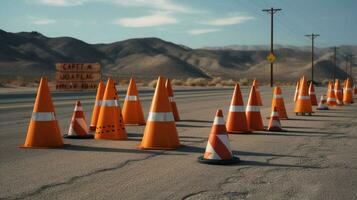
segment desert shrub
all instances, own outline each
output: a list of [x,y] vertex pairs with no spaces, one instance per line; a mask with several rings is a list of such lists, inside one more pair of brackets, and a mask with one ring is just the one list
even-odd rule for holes
[[183,86],[184,85],[184,81],[179,79],[172,79],[171,84],[177,86]]
[[321,81],[322,86],[323,85],[327,85],[328,84],[330,80],[329,79],[325,79]]
[[206,86],[208,85],[208,81],[206,79],[202,78],[188,78],[185,83],[186,86]]
[[148,84],[149,87],[155,88],[157,83],[157,79],[153,79],[155,80],[150,81]]
[[221,81],[221,85],[226,86],[234,86],[236,83],[237,82],[231,79],[227,80],[225,80]]
[[122,79],[120,80],[119,81],[119,85],[123,86],[128,84],[130,82],[128,80]]
[[246,86],[249,85],[249,82],[247,78],[242,78],[239,80],[239,84],[242,86]]

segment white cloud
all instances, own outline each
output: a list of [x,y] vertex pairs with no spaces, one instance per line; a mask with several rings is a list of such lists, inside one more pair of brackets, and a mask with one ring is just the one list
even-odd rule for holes
[[178,22],[179,21],[175,18],[164,13],[154,13],[154,14],[146,16],[129,18],[122,18],[115,20],[115,22],[113,23],[126,27],[130,27],[134,28],[147,27],[158,26],[168,24],[173,24]]
[[35,25],[47,25],[56,23],[57,22],[53,19],[45,18],[40,18],[30,17],[31,23]]
[[111,0],[119,4],[124,6],[141,7],[147,7],[152,8],[163,11],[179,12],[186,13],[191,13],[196,12],[195,10],[189,7],[181,5],[174,3],[170,0]]
[[244,22],[255,19],[254,17],[250,16],[232,16],[234,17],[229,17],[216,19],[208,21],[209,22],[204,22],[203,24],[219,26],[224,26],[238,24],[244,23]]
[[197,35],[209,33],[213,32],[217,32],[221,30],[219,29],[191,29],[193,30],[189,30],[188,33],[192,35]]
[[67,6],[76,6],[81,5],[85,2],[89,0],[36,0],[36,2],[42,4],[52,6],[64,7]]

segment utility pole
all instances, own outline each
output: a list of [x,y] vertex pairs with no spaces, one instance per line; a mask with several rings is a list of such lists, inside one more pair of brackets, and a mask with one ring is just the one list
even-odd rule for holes
[[[274,55],[273,42],[273,35],[274,15],[277,11],[281,11],[283,9],[277,8],[270,7],[272,8],[268,9],[264,9],[261,11],[266,12],[268,12],[270,14],[271,18],[271,36],[270,53],[272,55]],[[273,81],[274,83],[273,74],[273,61],[271,61],[270,64],[271,72],[271,76],[270,85],[272,88],[274,84]]]
[[348,69],[349,59],[350,55],[346,54],[345,57],[345,68],[346,78],[348,78],[349,74]]
[[352,54],[348,55],[350,56],[350,78],[352,81],[353,77],[352,73],[353,59],[354,55]]
[[333,57],[334,63],[333,78],[333,83],[336,79],[336,75],[337,65],[337,53],[338,47],[334,46],[336,47],[331,48],[334,50],[334,56]]
[[305,35],[305,36],[310,38],[312,42],[312,52],[311,59],[312,63],[311,70],[311,80],[313,84],[314,82],[314,39],[319,36],[321,35],[317,34],[311,33],[313,34]]

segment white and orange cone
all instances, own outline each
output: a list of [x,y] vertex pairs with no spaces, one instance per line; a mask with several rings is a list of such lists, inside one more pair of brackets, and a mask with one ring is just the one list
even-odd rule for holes
[[63,136],[66,138],[73,138],[82,139],[93,138],[94,136],[90,134],[88,134],[89,130],[87,125],[83,111],[82,105],[81,105],[80,101],[77,101],[75,106],[73,115],[71,121],[68,133]]
[[255,90],[255,86],[252,86],[251,89],[246,109],[246,113],[247,125],[248,129],[254,131],[263,131],[264,129],[263,123],[260,111],[260,106],[258,106],[258,101],[257,94]]
[[252,86],[255,86],[255,90],[258,102],[258,106],[263,106],[261,95],[259,87],[259,84],[257,80],[255,79],[254,78]]
[[96,100],[95,101],[92,113],[92,116],[90,124],[90,130],[94,130],[96,129],[96,125],[98,120],[100,109],[100,108],[102,101],[105,90],[105,86],[103,82],[101,81],[100,81],[97,88]]
[[295,91],[294,98],[294,102],[296,102],[298,97],[299,91],[300,81],[301,80],[297,81]]
[[232,164],[240,162],[240,160],[238,157],[234,156],[231,149],[229,140],[225,125],[225,122],[223,116],[222,110],[217,110],[209,137],[204,155],[198,158],[199,163],[210,164],[216,164],[223,165]]
[[[274,92],[272,102],[272,107],[270,108],[274,109],[274,107],[276,107],[278,111],[279,117],[281,119],[288,119],[288,118],[285,106],[284,99],[283,97],[281,88],[278,86],[277,85],[274,89]],[[269,116],[268,119],[270,118]]]
[[295,103],[294,113],[295,111],[296,115],[300,115],[298,114],[304,115],[306,114],[311,115],[312,113],[312,107],[310,97],[308,93],[308,89],[307,82],[304,76],[303,77],[301,80],[299,88],[299,92],[297,100]]
[[327,105],[332,107],[337,105],[335,93],[333,84],[330,80],[328,87],[327,98]]
[[308,92],[310,97],[311,103],[312,106],[316,106],[318,105],[317,100],[315,93],[315,90],[313,82],[311,80],[309,87],[309,92]]
[[343,103],[346,105],[351,105],[349,104],[353,103],[353,97],[352,88],[352,84],[350,79],[349,77],[346,81],[346,83],[344,87],[343,99]]
[[174,117],[175,121],[180,121],[180,118],[176,102],[175,100],[173,91],[170,80],[168,79],[167,78],[165,86],[166,88],[170,103],[171,104],[172,110]]
[[324,95],[321,95],[320,101],[317,108],[315,109],[320,110],[329,110],[329,108],[326,103],[327,101]]
[[339,79],[336,79],[335,82],[334,89],[336,100],[337,105],[342,106],[343,104],[343,94],[340,84]]
[[284,132],[287,130],[282,129],[280,120],[279,115],[277,108],[278,107],[273,107],[271,114],[269,123],[268,128],[267,130],[270,131],[280,132]]
[[125,99],[123,106],[122,114],[123,116],[123,120],[125,124],[130,124],[143,125],[146,123],[144,117],[143,111],[142,109],[138,91],[136,85],[135,80],[131,77],[130,81]]

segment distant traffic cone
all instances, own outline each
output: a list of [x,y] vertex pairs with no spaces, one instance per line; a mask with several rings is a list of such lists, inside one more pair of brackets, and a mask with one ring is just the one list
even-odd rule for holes
[[299,91],[300,79],[298,82],[297,80],[295,91],[294,98],[294,102],[296,102],[298,97]]
[[179,148],[180,144],[177,131],[175,122],[170,103],[168,98],[167,91],[165,87],[165,78],[159,76],[157,83],[155,93],[152,102],[146,125],[143,137],[139,148],[144,149],[174,149]]
[[251,85],[255,86],[256,96],[257,96],[258,106],[263,106],[262,100],[259,87],[258,81],[255,79],[253,80],[253,84]]
[[86,122],[82,107],[80,101],[77,101],[75,107],[73,115],[71,120],[69,129],[68,134],[65,134],[64,137],[67,138],[75,138],[82,139],[93,138],[94,136],[90,134],[88,134],[89,130],[87,125]]
[[230,106],[228,115],[227,120],[226,126],[228,133],[251,133],[247,126],[247,122],[246,118],[244,105],[243,101],[239,84],[236,84],[235,87]]
[[96,125],[97,123],[100,110],[101,104],[105,90],[105,86],[103,82],[101,81],[100,81],[97,88],[96,100],[95,101],[92,113],[92,116],[90,126],[90,130],[94,130],[96,129]]
[[305,77],[303,77],[300,83],[299,92],[299,94],[296,102],[295,103],[295,107],[294,111],[298,116],[299,114],[304,115],[306,114],[311,115],[312,113],[312,107],[310,97],[308,94],[307,82],[306,81]]
[[138,92],[135,81],[132,77],[130,81],[127,91],[126,97],[123,106],[122,115],[123,113],[123,120],[125,124],[131,124],[144,125],[145,121],[143,112],[140,101]]
[[344,86],[343,102],[345,105],[349,105],[349,104],[353,103],[352,85],[351,80],[348,78],[346,81],[345,88]]
[[180,118],[176,102],[174,96],[173,90],[169,79],[167,79],[166,82],[165,86],[166,88],[169,99],[172,109],[172,110],[174,117],[175,121],[180,121]]
[[318,105],[317,103],[317,99],[315,94],[315,90],[313,82],[311,80],[309,87],[309,92],[308,92],[310,97],[311,103],[312,106],[316,106]]
[[282,129],[279,117],[279,115],[277,107],[273,107],[272,110],[269,123],[268,127],[268,131],[275,131],[280,132],[285,131],[287,130]]
[[95,135],[95,139],[102,139],[119,140],[123,140],[127,139],[127,135],[124,124],[121,117],[121,111],[120,107],[118,103],[118,97],[114,82],[110,77],[107,82],[102,102],[100,109]]
[[337,105],[335,94],[333,83],[330,81],[329,83],[327,97],[327,104],[328,106],[332,106],[332,107]]
[[278,86],[274,88],[274,93],[272,103],[272,108],[273,110],[275,106],[276,107],[278,112],[280,120],[281,119],[288,119],[287,112],[286,112],[284,100],[282,94],[281,88]]
[[335,80],[334,91],[336,99],[336,101],[337,105],[341,105],[339,106],[343,105],[343,95],[339,80],[340,79],[337,79]]
[[326,103],[326,99],[324,95],[321,95],[320,101],[317,108],[315,109],[320,110],[329,110],[329,109]]
[[223,165],[228,164],[232,164],[240,162],[239,158],[233,155],[230,145],[229,139],[227,134],[224,120],[222,112],[222,110],[217,110],[217,111],[209,137],[204,155],[198,158],[199,163],[210,164],[218,164]]
[[264,130],[263,122],[262,119],[259,106],[258,105],[258,101],[257,94],[255,90],[255,86],[252,86],[250,93],[249,98],[246,109],[246,111],[247,125],[249,130],[257,131],[261,131]]
[[354,89],[354,94],[357,95],[357,86],[355,84]]
[[54,107],[52,101],[50,92],[48,87],[47,78],[42,77],[39,85],[32,115],[31,120],[29,125],[25,142],[26,143],[20,147],[29,148],[54,148],[63,146],[63,141],[61,135],[59,126],[56,117]]

